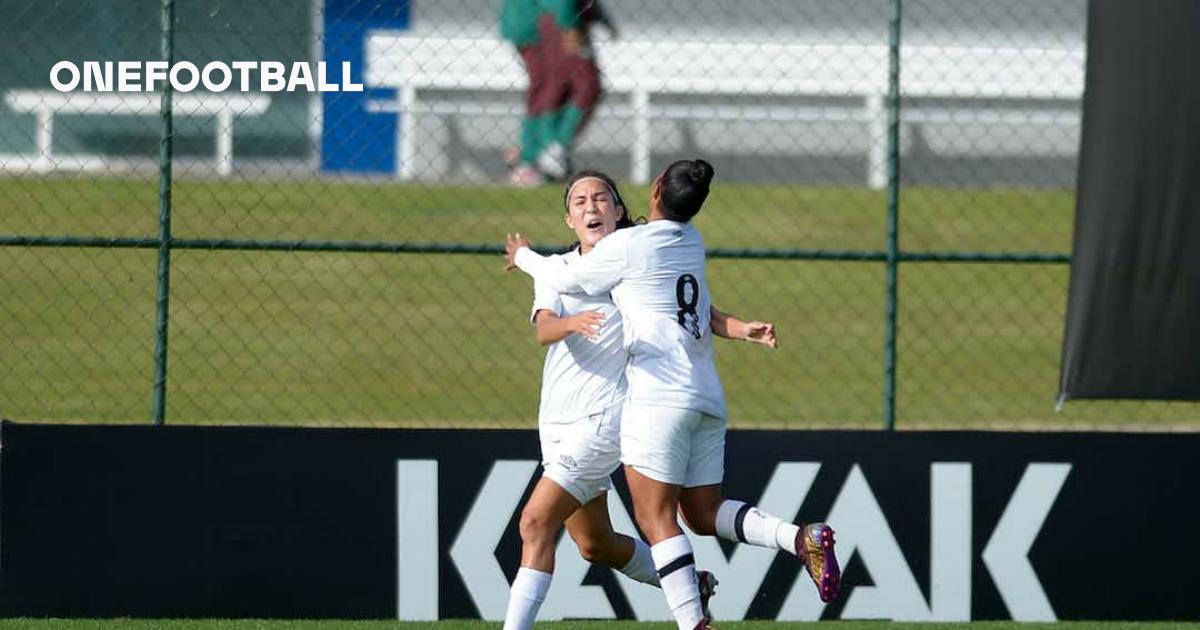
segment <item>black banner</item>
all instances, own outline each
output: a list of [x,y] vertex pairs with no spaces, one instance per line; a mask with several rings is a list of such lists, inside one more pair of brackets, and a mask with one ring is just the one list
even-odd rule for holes
[[1146,3],[1123,0],[1092,0],[1089,10],[1087,68],[1073,253],[1060,385],[1062,398],[1101,398],[1200,399],[1200,226],[1200,124],[1195,117],[1200,105],[1200,5],[1192,0],[1164,0]]
[[[66,617],[499,618],[518,562],[520,505],[538,475],[536,435],[531,431],[460,431],[2,425],[0,434],[0,615]],[[1200,562],[1200,504],[1195,499],[1200,473],[1200,435],[733,431],[729,434],[726,495],[749,501],[788,520],[828,520],[836,528],[846,581],[841,599],[823,607],[794,557],[766,550],[694,537],[698,564],[716,572],[723,584],[712,604],[718,619],[889,618],[919,620],[1007,619],[1200,619],[1194,570]],[[668,613],[659,591],[582,562],[564,535],[553,586],[541,616],[666,618]],[[632,531],[627,491],[618,478],[619,501],[610,501],[617,530]]]

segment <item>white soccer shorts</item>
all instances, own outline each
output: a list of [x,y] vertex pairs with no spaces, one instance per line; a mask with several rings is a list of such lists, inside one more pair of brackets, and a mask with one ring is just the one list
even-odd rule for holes
[[723,480],[726,424],[725,419],[712,416],[693,410],[642,405],[628,405],[624,411],[621,426],[621,443],[622,461],[644,475],[660,482],[685,487],[695,487],[720,484]]
[[539,428],[542,455],[543,475],[556,483],[583,505],[611,489],[611,475],[620,465],[620,439],[621,405],[617,404],[603,412],[584,417],[569,423],[542,423]]

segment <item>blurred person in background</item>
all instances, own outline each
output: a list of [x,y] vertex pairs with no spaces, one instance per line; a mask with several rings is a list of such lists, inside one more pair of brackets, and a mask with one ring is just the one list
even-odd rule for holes
[[524,66],[529,81],[525,96],[525,113],[522,122],[519,148],[510,150],[508,157],[510,165],[510,180],[514,185],[531,186],[542,184],[542,177],[535,167],[539,150],[538,137],[542,121],[549,112],[544,110],[546,79],[545,50],[538,33],[538,19],[541,12],[542,0],[503,0],[499,17],[501,37],[515,46]]
[[614,39],[617,32],[610,18],[596,0],[503,0],[500,16],[501,35],[516,46],[529,78],[521,131],[521,147],[509,151],[510,181],[518,186],[537,186],[547,178],[561,180],[571,171],[571,152],[601,97],[600,76],[591,39],[591,27],[597,23],[603,24]]

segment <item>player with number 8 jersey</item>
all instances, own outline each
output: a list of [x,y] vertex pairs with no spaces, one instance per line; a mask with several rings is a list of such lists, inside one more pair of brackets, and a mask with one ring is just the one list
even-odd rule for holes
[[[543,466],[542,475],[527,500],[520,516],[521,562],[511,586],[504,630],[530,630],[549,591],[554,569],[558,536],[564,525],[583,557],[595,564],[611,567],[635,580],[656,586],[660,585],[650,548],[643,542],[613,531],[607,503],[611,475],[620,465],[619,430],[627,389],[625,367],[628,360],[621,317],[609,295],[562,294],[543,284],[535,283],[531,318],[538,342],[547,347],[538,417]],[[601,239],[635,225],[613,179],[602,172],[584,169],[567,180],[564,193],[564,220],[578,240],[568,253],[548,258],[557,264],[573,265],[586,258]],[[718,335],[774,346],[769,323],[745,322],[719,313],[723,326],[713,331]],[[700,571],[702,609],[719,582],[712,573]]]
[[623,319],[629,359],[626,370],[629,391],[620,434],[620,448],[639,526],[649,542],[665,596],[681,630],[709,628],[702,613],[691,545],[675,518],[678,511],[694,532],[787,551],[799,558],[817,587],[820,600],[830,602],[839,594],[840,573],[834,549],[833,530],[823,523],[795,525],[742,502],[721,497],[727,413],[723,389],[715,366],[711,327],[720,330],[721,321],[712,322],[712,303],[705,272],[705,244],[691,220],[700,210],[709,192],[713,169],[705,160],[681,160],[672,164],[656,178],[651,195],[649,223],[616,232],[598,243],[589,255],[571,266],[557,265],[531,250],[524,238],[510,236],[506,248],[510,263],[557,292],[596,295],[609,292]]

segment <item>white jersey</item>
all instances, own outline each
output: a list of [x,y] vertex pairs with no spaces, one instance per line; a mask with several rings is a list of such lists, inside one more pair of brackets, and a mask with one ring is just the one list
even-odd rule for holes
[[624,318],[625,338],[630,357],[627,372],[630,403],[691,409],[723,419],[727,415],[723,389],[715,367],[710,320],[711,299],[705,276],[705,245],[697,229],[691,224],[658,219],[647,224],[619,230],[601,240],[589,254],[570,265],[560,265],[526,248],[517,253],[516,264],[538,281],[563,294],[584,292],[595,297],[609,292]]
[[[601,312],[605,319],[597,339],[591,340],[579,334],[572,334],[548,347],[543,370],[538,424],[568,423],[583,417],[601,413],[624,401],[627,392],[625,369],[628,355],[625,349],[621,314],[607,293],[593,296],[582,293],[569,294],[559,293],[545,283],[535,281],[535,290],[531,316],[533,322],[539,310],[546,310],[562,317],[589,311]],[[566,254],[547,257],[548,263],[560,267],[576,264],[586,258],[576,250]]]

